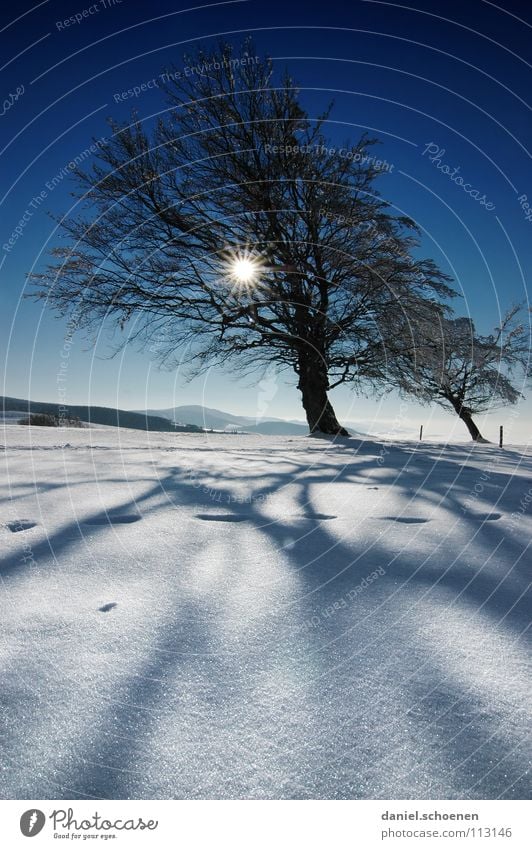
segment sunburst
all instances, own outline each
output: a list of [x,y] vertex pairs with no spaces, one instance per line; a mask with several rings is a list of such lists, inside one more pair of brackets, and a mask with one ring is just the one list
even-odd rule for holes
[[260,282],[263,265],[261,258],[257,255],[246,250],[244,251],[232,252],[227,254],[224,260],[224,276],[229,280],[232,285],[232,289],[235,294],[247,292],[250,292],[256,289]]

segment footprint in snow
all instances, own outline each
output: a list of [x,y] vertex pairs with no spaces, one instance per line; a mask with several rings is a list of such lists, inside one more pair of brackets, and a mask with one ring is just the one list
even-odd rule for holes
[[337,517],[336,515],[320,513],[316,513],[306,516],[298,516],[294,518],[301,520],[307,521],[318,520],[322,521],[327,520],[336,519]]
[[139,521],[142,517],[137,514],[126,514],[114,515],[110,514],[110,515],[99,516],[92,518],[82,520],[82,524],[91,525],[91,526],[95,525],[118,524],[127,524]]
[[495,521],[499,520],[502,516],[502,514],[494,512],[492,513],[470,513],[466,514],[469,518],[481,521]]
[[426,523],[430,520],[424,518],[416,517],[393,517],[389,516],[387,517],[380,517],[381,520],[390,521],[407,524],[419,524]]
[[196,518],[206,521],[229,522],[240,522],[247,521],[248,517],[230,514],[205,514],[196,514]]
[[25,519],[18,519],[14,521],[6,523],[5,527],[14,533],[27,530],[37,526],[37,523],[31,520]]
[[108,603],[103,605],[102,607],[98,608],[99,612],[108,612],[114,608],[117,607],[117,603],[113,602],[114,603]]

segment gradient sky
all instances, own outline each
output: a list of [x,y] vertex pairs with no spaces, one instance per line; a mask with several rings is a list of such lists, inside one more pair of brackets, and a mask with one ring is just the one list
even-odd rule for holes
[[[433,257],[451,276],[462,297],[455,310],[472,315],[482,333],[497,324],[501,311],[514,302],[527,301],[528,273],[532,258],[532,227],[518,198],[526,194],[532,206],[532,169],[529,150],[532,124],[528,100],[532,81],[532,10],[525,0],[500,3],[419,0],[412,6],[369,0],[288,3],[252,0],[204,5],[166,0],[77,2],[44,1],[4,11],[1,25],[3,114],[0,118],[2,159],[0,272],[2,285],[1,336],[5,365],[3,394],[56,402],[66,323],[22,295],[28,292],[26,273],[43,268],[49,248],[59,242],[53,217],[69,211],[75,186],[67,175],[52,191],[45,186],[97,138],[109,135],[108,116],[125,121],[134,108],[149,124],[165,104],[157,88],[119,103],[119,93],[157,77],[168,64],[183,65],[183,53],[197,45],[212,46],[220,36],[237,44],[251,33],[259,56],[271,55],[279,72],[287,66],[301,86],[302,101],[314,118],[332,98],[336,103],[327,130],[332,146],[353,143],[364,130],[381,139],[380,156],[393,165],[392,173],[380,179],[379,189],[397,210],[416,219],[423,233],[420,254]],[[216,371],[187,384],[184,374],[159,371],[152,355],[127,347],[119,357],[109,357],[120,337],[104,326],[95,341],[76,334],[68,351],[67,401],[138,409],[198,403],[236,413],[303,419],[299,396],[291,376],[269,374],[258,384]],[[413,434],[423,421],[429,438],[452,432],[466,439],[464,426],[437,408],[423,409],[395,398],[364,399],[343,388],[331,394],[340,417],[374,430]],[[531,437],[532,405],[528,398],[517,411],[497,411],[486,418],[486,435],[495,440],[498,423],[507,422],[509,438],[521,442]],[[490,210],[472,198],[431,163],[424,151],[430,142],[445,150],[440,160],[454,168],[496,207]],[[24,232],[9,251],[4,248],[12,232],[26,213]],[[65,19],[87,10],[81,22],[65,26]]]

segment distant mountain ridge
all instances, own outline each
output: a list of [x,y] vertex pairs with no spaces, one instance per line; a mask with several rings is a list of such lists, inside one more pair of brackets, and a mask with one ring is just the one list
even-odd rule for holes
[[275,418],[264,420],[260,420],[247,416],[240,416],[224,412],[220,410],[199,405],[183,405],[171,408],[161,409],[150,409],[143,411],[136,411],[140,414],[167,418],[171,421],[190,423],[202,428],[220,430],[243,430],[247,432],[268,435],[308,435],[308,427],[305,423],[284,420]]
[[[165,409],[129,410],[97,406],[73,405],[65,405],[68,415],[79,417],[82,421],[94,424],[142,430],[166,432],[202,432],[203,430],[234,431],[274,436],[304,436],[309,434],[308,425],[302,422],[273,418],[264,420],[246,416],[237,415],[200,405],[183,405]],[[60,415],[60,404],[47,402],[38,402],[7,396],[0,396],[0,410],[4,415],[16,411],[23,415],[34,413],[48,413]],[[360,434],[361,432],[353,428],[348,422],[347,426],[352,433]],[[13,421],[17,418],[10,415],[9,419]]]
[[20,411],[22,415],[32,413],[47,413],[58,415],[66,410],[66,415],[79,417],[82,421],[96,424],[150,431],[169,432],[200,432],[201,428],[192,423],[180,426],[174,426],[167,417],[150,415],[146,413],[140,413],[107,407],[75,405],[61,405],[56,403],[38,402],[7,396],[0,396],[0,410],[4,413],[14,411]]
[[[308,435],[309,431],[308,425],[304,421],[280,419],[273,417],[267,419],[233,414],[214,408],[207,407],[200,405],[183,405],[175,407],[162,409],[147,409],[138,413],[168,418],[172,421],[191,423],[206,429],[225,430],[239,429],[249,433],[256,433],[264,435]],[[358,426],[349,422],[344,422],[344,426],[353,434],[368,436],[365,432],[358,429]]]

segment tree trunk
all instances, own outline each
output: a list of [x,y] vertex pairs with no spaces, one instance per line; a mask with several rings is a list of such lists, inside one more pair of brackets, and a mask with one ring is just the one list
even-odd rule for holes
[[463,407],[458,414],[460,418],[466,426],[473,440],[477,442],[484,443],[489,442],[481,434],[478,428],[472,418],[471,414],[468,409],[464,410]]
[[298,386],[302,395],[302,402],[311,434],[316,432],[326,434],[348,436],[348,432],[341,426],[337,419],[333,408],[327,396],[328,384],[327,370],[323,359],[318,353],[311,356],[303,355],[299,357],[298,369],[299,379]]
[[451,402],[457,414],[466,426],[474,442],[487,443],[489,440],[484,439],[472,418],[471,410],[463,405],[456,399],[452,399]]

